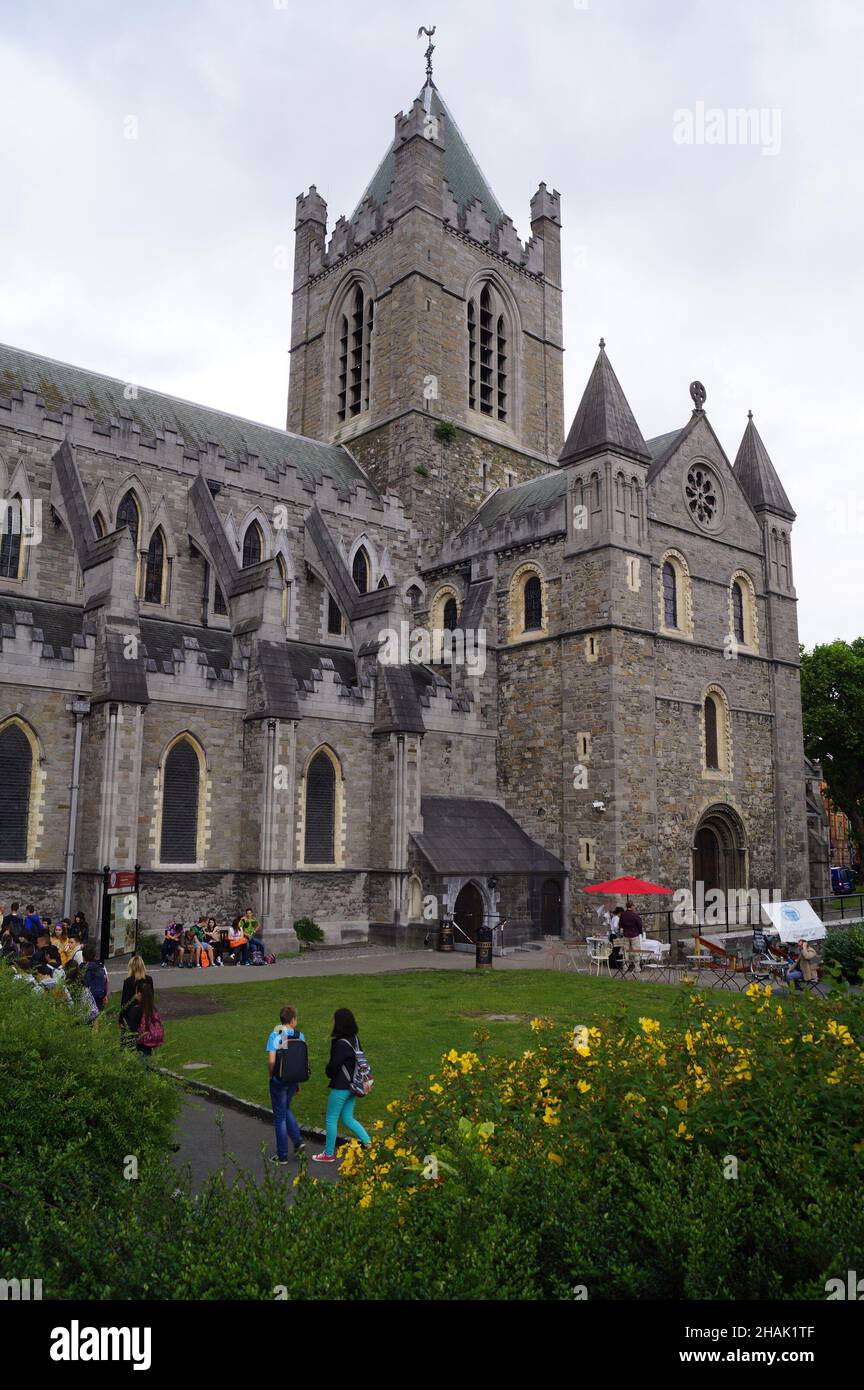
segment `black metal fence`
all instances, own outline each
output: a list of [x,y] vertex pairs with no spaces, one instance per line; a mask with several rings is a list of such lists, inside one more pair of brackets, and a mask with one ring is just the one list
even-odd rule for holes
[[[769,920],[762,912],[763,901],[759,895],[759,890],[751,889],[728,895],[728,901],[717,909],[710,909],[700,912],[694,906],[685,909],[661,908],[640,911],[647,934],[671,942],[697,934],[728,933],[760,926],[770,930]],[[864,920],[864,892],[842,895],[828,895],[800,900],[809,902],[818,917],[828,926],[838,927]]]

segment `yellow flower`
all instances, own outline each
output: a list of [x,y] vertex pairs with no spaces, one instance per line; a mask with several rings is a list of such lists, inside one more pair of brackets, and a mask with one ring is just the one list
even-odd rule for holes
[[370,1193],[367,1193],[359,1199],[358,1205],[362,1208],[368,1207],[371,1203],[372,1198]]
[[577,1084],[577,1088],[581,1094],[586,1094],[591,1088],[591,1084],[581,1079]]
[[396,1145],[396,1139],[392,1136],[388,1136],[384,1141],[384,1147],[390,1150],[394,1149]]
[[659,1021],[648,1017],[640,1017],[639,1022],[643,1032],[649,1035],[659,1031],[661,1026]]
[[386,1108],[389,1114],[395,1113],[399,1109],[400,1103],[398,1100],[393,1100],[387,1104]]
[[550,1126],[557,1126],[560,1122],[553,1106],[547,1105],[545,1109],[544,1118],[544,1123]]
[[675,1107],[681,1112],[687,1112],[689,1101],[685,1098],[681,1098],[675,1101]]
[[563,1161],[562,1157],[556,1153],[550,1151],[547,1156],[549,1161],[558,1165],[562,1165]]
[[379,1130],[384,1128],[384,1120],[378,1119],[373,1122],[372,1126],[375,1130]]
[[533,1032],[538,1032],[544,1027],[542,1018],[536,1017],[530,1020],[529,1026]]
[[455,1065],[459,1062],[459,1055],[455,1049],[451,1049],[451,1050],[446,1056],[446,1060],[450,1062]]
[[440,1084],[436,1083],[429,1088],[432,1093],[439,1094],[443,1094],[443,1088]]
[[538,1083],[538,1089],[543,1090],[547,1088],[549,1083],[547,1075],[544,1075],[539,1078]]

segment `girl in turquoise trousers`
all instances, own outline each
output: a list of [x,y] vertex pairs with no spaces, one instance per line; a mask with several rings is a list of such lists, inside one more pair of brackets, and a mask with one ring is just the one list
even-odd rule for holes
[[354,1118],[354,1108],[357,1097],[350,1089],[356,1063],[355,1047],[360,1047],[356,1020],[349,1009],[339,1009],[335,1011],[331,1042],[330,1059],[325,1069],[329,1080],[329,1094],[326,1115],[326,1136],[324,1152],[313,1155],[313,1162],[335,1162],[337,1132],[340,1123],[366,1147],[371,1143],[367,1130]]

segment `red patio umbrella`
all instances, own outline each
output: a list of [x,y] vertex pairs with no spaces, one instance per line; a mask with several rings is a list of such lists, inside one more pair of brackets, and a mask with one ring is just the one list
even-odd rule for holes
[[657,894],[671,894],[673,890],[626,875],[619,878],[583,887],[581,891],[596,893],[602,893],[618,896],[632,897],[640,895]]

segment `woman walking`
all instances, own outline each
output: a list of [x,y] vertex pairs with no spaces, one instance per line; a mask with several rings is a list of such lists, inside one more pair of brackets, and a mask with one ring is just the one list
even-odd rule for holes
[[146,981],[153,990],[153,978],[147,973],[145,962],[140,955],[136,954],[130,959],[127,976],[123,983],[122,987],[118,1021],[121,1030],[125,1029],[127,1025],[126,1015],[134,1003],[139,983]]
[[326,1115],[326,1138],[324,1151],[312,1156],[315,1162],[335,1162],[337,1130],[340,1122],[366,1147],[371,1143],[368,1133],[354,1117],[354,1106],[358,1096],[351,1088],[358,1065],[358,1054],[362,1055],[356,1020],[349,1009],[336,1009],[331,1037],[330,1059],[325,1069],[329,1082],[329,1094]]
[[134,1046],[143,1065],[147,1066],[153,1051],[164,1042],[164,1033],[160,1017],[155,1007],[153,985],[145,979],[138,981],[134,999],[126,1014],[127,1031],[134,1036]]

